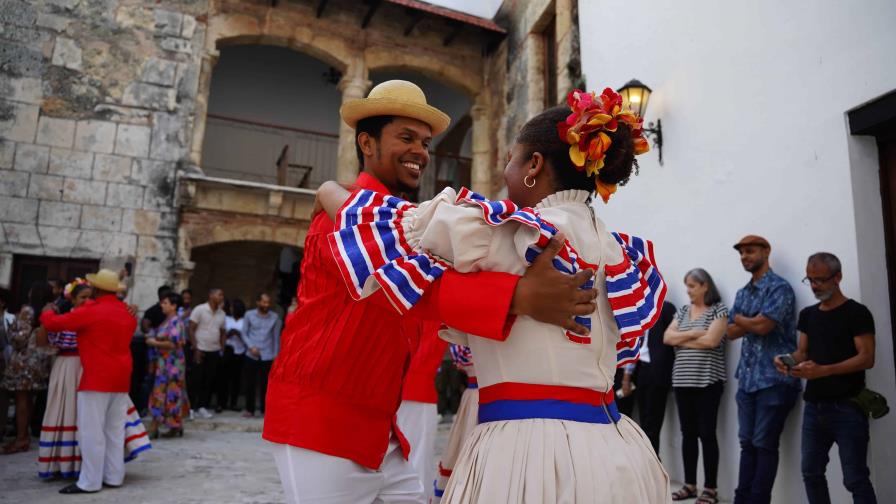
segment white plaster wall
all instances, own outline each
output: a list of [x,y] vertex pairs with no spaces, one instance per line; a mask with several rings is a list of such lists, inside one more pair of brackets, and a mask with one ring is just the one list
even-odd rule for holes
[[[896,88],[896,70],[892,52],[896,44],[896,4],[886,0],[871,0],[858,4],[829,0],[731,2],[652,0],[590,0],[579,2],[583,69],[591,89],[620,86],[635,77],[654,89],[646,119],[663,118],[665,166],[659,166],[655,152],[641,157],[641,174],[598,211],[610,227],[651,238],[656,242],[659,264],[671,287],[671,300],[678,305],[686,301],[681,278],[691,267],[704,267],[714,276],[727,304],[748,280],[731,245],[747,233],[761,234],[772,242],[772,267],[794,285],[799,309],[815,302],[808,288],[801,285],[806,256],[821,249],[837,254],[844,264],[844,292],[869,306],[877,322],[877,365],[868,375],[869,385],[895,402],[893,344],[888,309],[876,148],[873,139],[849,136],[844,112]],[[734,371],[739,355],[739,343],[729,345],[730,380],[724,396],[718,433],[721,447],[720,491],[730,498],[736,485],[738,453]],[[774,502],[805,502],[799,467],[801,404],[790,417],[783,438]],[[896,492],[892,469],[896,461],[896,414],[872,422],[871,469],[879,500]],[[672,402],[663,433],[662,456],[673,479],[681,482],[680,436]],[[827,475],[834,502],[847,502],[835,449]]]

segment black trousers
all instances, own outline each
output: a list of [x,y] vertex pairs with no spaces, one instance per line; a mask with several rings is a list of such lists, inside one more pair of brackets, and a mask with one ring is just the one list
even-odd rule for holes
[[217,382],[221,358],[218,351],[214,351],[210,352],[202,351],[202,358],[201,362],[195,365],[196,383],[198,402],[194,408],[209,408],[212,394],[216,392],[217,386]]
[[265,400],[268,382],[268,377],[273,361],[255,360],[245,356],[243,362],[246,402],[246,410],[254,415],[256,408],[256,388],[259,388],[260,398],[260,412],[263,414],[265,410]]
[[236,409],[240,392],[241,392],[240,386],[242,381],[242,370],[244,357],[234,353],[233,347],[229,346],[225,346],[219,372],[217,399],[217,406],[221,408],[227,408]]
[[705,479],[704,486],[710,488],[717,488],[717,477],[719,461],[719,448],[716,435],[718,409],[723,391],[723,382],[717,382],[704,387],[675,387],[674,390],[682,434],[682,447],[685,476],[685,483],[691,485],[697,485],[698,439],[702,446]]
[[[642,379],[638,385],[636,396],[639,413],[639,424],[647,436],[656,453],[659,454],[660,433],[664,422],[667,398],[670,388],[668,384],[661,384],[647,383]],[[643,375],[649,373],[650,364],[642,362],[638,364],[638,372]]]

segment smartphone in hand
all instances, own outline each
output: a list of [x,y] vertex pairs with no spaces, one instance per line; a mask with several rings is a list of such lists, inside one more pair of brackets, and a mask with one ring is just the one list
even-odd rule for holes
[[790,369],[796,366],[796,363],[791,354],[782,354],[777,356],[786,367]]

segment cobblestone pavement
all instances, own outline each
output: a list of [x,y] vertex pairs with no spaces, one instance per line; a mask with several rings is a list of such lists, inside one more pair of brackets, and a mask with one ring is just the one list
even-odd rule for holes
[[[94,504],[156,503],[163,504],[221,503],[262,504],[283,502],[282,492],[275,465],[268,449],[268,444],[260,438],[262,421],[258,419],[242,419],[235,413],[226,412],[210,420],[198,420],[186,423],[184,438],[153,440],[153,448],[126,465],[127,475],[123,488],[109,489],[90,495],[59,495],[58,490],[66,485],[68,481],[42,481],[37,478],[37,441],[33,439],[32,448],[29,452],[0,457],[0,502],[22,504],[90,503]],[[445,441],[450,424],[440,424],[436,450],[438,456]]]

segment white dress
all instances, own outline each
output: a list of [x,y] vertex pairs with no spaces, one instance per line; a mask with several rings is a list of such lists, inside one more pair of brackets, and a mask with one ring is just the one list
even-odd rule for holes
[[[613,402],[613,375],[624,351],[625,314],[610,303],[608,274],[629,263],[626,250],[594,214],[587,191],[564,191],[549,196],[536,207],[536,212],[511,213],[491,203],[477,205],[448,189],[418,207],[396,207],[393,235],[401,248],[427,257],[415,260],[422,274],[437,277],[440,267],[452,267],[461,272],[489,270],[522,275],[528,266],[534,244],[546,242],[538,226],[524,222],[533,214],[565,233],[571,248],[565,249],[569,257],[579,254],[579,264],[595,268],[599,295],[595,312],[587,320],[591,327],[590,339],[567,333],[561,328],[523,316],[517,318],[505,341],[452,332],[451,342],[468,345],[475,356],[480,398],[479,423],[465,443],[442,498],[442,503],[530,503],[541,504],[610,502],[629,503],[657,503],[670,501],[669,478],[643,431],[631,420],[619,414]],[[415,295],[404,286],[394,287],[396,276],[386,265],[384,273],[365,276],[355,267],[352,277],[360,297],[383,286],[395,305],[399,293],[407,293],[399,302],[413,302]],[[364,222],[350,200],[338,222],[341,228],[364,227]],[[377,251],[366,246],[368,265],[378,269]],[[376,242],[390,259],[389,238],[380,236]],[[413,288],[425,289],[425,282],[414,280],[416,273],[408,272]],[[407,272],[409,261],[392,257],[392,263]],[[351,254],[337,237],[338,249],[351,262]],[[659,298],[647,300],[660,307],[665,285]]]

